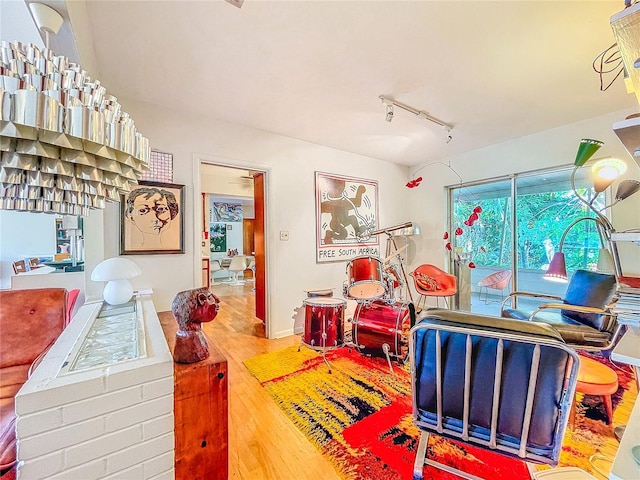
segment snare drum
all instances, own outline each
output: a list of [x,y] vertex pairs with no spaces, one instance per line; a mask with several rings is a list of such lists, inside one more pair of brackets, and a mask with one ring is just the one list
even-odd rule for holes
[[347,265],[346,271],[348,279],[344,289],[344,294],[347,298],[351,298],[357,300],[374,300],[382,297],[388,292],[383,278],[382,263],[379,258],[370,256],[354,257]]
[[344,313],[347,301],[341,299],[330,297],[312,297],[304,299],[303,303],[305,306],[305,323],[302,341],[309,346],[326,348],[338,346],[343,344],[344,328],[343,324],[344,320]]
[[406,329],[407,335],[410,328],[410,310],[407,302],[398,302],[391,304],[379,301],[375,301],[368,305],[359,304],[356,309],[352,325],[352,342],[363,352],[382,355],[386,353],[384,345],[388,345],[388,355],[398,357],[404,357],[406,353],[406,345],[402,343],[403,329]]

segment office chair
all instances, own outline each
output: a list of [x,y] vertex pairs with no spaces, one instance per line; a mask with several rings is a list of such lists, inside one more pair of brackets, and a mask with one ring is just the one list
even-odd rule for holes
[[423,479],[423,466],[427,464],[466,478],[479,478],[430,459],[425,459],[429,434],[435,434],[528,462],[556,465],[561,451],[561,444],[575,392],[579,362],[578,354],[566,345],[559,333],[548,325],[535,322],[523,322],[443,309],[428,309],[410,331],[409,349],[414,424],[422,431],[414,465],[414,479]]
[[457,281],[455,276],[447,273],[433,265],[427,264],[422,264],[409,274],[413,278],[415,288],[420,297],[416,303],[416,310],[420,310],[425,306],[427,297],[436,297],[436,306],[439,306],[439,298],[443,298],[445,304],[448,308],[447,298],[457,294]]
[[[505,298],[501,306],[501,317],[519,320],[533,320],[550,324],[558,331],[566,343],[576,348],[592,351],[608,350],[615,344],[621,331],[621,326],[617,321],[617,315],[611,311],[611,305],[615,298],[617,283],[614,275],[582,270],[577,270],[571,278],[564,297],[521,291],[512,292]],[[520,307],[513,308],[513,300],[520,297],[530,298],[549,302],[538,305],[531,310]]]

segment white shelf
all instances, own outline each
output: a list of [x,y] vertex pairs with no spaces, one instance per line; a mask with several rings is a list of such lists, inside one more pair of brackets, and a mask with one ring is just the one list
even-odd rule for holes
[[611,237],[612,241],[621,242],[636,242],[636,243],[640,242],[640,231],[630,231],[628,232],[612,232]]
[[633,118],[628,118],[613,124],[613,129],[628,152],[635,161],[640,165],[640,156],[634,155],[636,152],[640,152],[640,117]]

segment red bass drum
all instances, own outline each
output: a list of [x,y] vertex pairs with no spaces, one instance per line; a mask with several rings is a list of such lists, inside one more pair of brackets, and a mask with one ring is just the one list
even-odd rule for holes
[[397,302],[390,304],[380,301],[375,301],[369,305],[359,304],[356,309],[352,323],[352,341],[360,350],[366,353],[382,355],[387,353],[391,356],[404,357],[407,349],[406,342],[402,342],[403,334],[407,339],[411,323],[409,302]]

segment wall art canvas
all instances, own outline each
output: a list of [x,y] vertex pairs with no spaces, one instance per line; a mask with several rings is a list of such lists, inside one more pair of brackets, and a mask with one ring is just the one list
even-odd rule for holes
[[227,228],[226,224],[222,223],[210,223],[210,252],[218,252],[225,253],[227,249]]
[[242,222],[243,218],[243,211],[242,204],[229,203],[225,202],[212,202],[211,215],[211,222]]
[[140,181],[137,185],[133,185],[130,192],[122,196],[121,203],[120,254],[178,254],[184,253],[184,202],[183,198],[184,186],[170,183]]
[[316,244],[316,263],[343,261],[347,261],[355,257],[364,255],[379,256],[380,252],[378,235],[370,236],[371,232],[377,229],[378,217],[378,185],[376,181],[349,177],[320,172],[315,173],[316,215],[317,219],[316,224],[317,237]]

